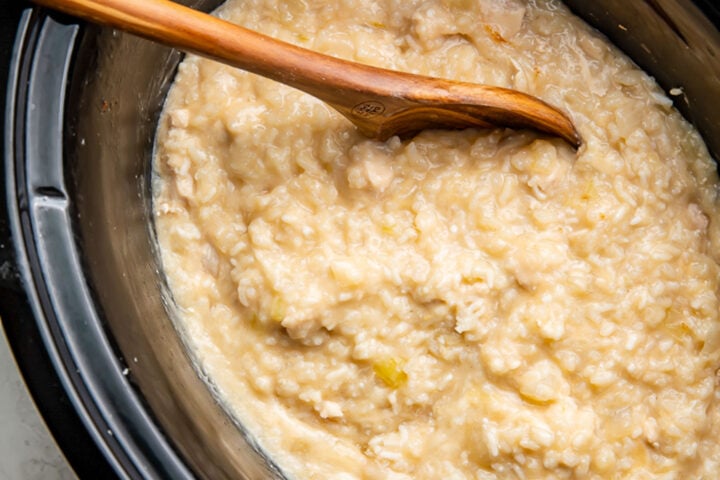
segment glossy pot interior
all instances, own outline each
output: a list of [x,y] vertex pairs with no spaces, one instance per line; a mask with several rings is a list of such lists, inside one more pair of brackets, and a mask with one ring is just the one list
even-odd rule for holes
[[[213,397],[212,387],[187,354],[172,322],[173,304],[160,268],[151,216],[151,154],[158,115],[181,54],[128,35],[91,26],[78,27],[69,19],[36,10],[26,18],[21,38],[12,111],[10,166],[17,200],[9,206],[17,213],[14,235],[25,264],[20,269],[53,358],[73,402],[103,452],[120,476],[155,478],[256,478],[281,477],[276,468],[259,452],[248,435],[229,418]],[[575,0],[566,2],[579,14],[600,28],[667,88],[682,87],[684,94],[676,99],[677,105],[704,135],[716,159],[720,153],[720,120],[715,107],[720,105],[720,35],[717,28],[717,10],[711,4],[677,0],[627,1],[611,0],[590,2]],[[207,11],[220,2],[198,0],[192,5]]]

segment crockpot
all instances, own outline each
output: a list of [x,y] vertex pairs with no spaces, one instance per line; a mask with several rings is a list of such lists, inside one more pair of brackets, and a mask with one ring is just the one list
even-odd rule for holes
[[[282,478],[282,474],[254,443],[251,436],[225,412],[217,400],[212,383],[191,359],[173,325],[173,303],[160,265],[151,212],[151,161],[154,133],[162,105],[182,53],[115,31],[81,23],[43,9],[26,7],[21,12],[9,73],[4,123],[4,184],[0,188],[6,205],[0,213],[0,316],[24,377],[53,434],[80,478]],[[566,2],[575,12],[602,31],[668,90],[673,89],[676,106],[700,130],[716,160],[720,152],[720,9],[713,0],[571,1]],[[219,0],[198,0],[182,2],[206,11],[218,6]]]

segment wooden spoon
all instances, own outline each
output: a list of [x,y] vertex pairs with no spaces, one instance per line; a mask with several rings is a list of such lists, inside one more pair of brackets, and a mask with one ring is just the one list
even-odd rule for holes
[[504,127],[533,129],[561,137],[577,149],[582,142],[572,123],[566,115],[538,99],[514,90],[434,78],[377,68],[331,57],[276,40],[167,0],[33,0],[37,3],[66,13],[133,33],[185,51],[189,51],[269,78],[296,88],[317,97],[333,107],[355,124],[367,136],[384,140],[394,135],[406,136],[428,128]]

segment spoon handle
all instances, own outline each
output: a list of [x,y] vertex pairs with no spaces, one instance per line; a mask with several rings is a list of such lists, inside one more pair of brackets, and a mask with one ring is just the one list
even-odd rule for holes
[[187,51],[199,54],[272,79],[297,88],[323,99],[332,104],[348,102],[342,92],[335,95],[325,87],[328,83],[346,85],[350,88],[357,85],[361,89],[362,82],[355,81],[369,72],[369,67],[328,56],[283,42],[168,0],[33,0],[38,4],[87,20],[116,28]]

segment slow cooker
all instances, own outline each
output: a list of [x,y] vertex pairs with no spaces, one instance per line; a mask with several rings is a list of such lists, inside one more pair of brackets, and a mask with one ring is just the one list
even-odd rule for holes
[[[282,478],[282,474],[218,403],[211,381],[192,362],[171,322],[174,307],[158,258],[151,213],[151,158],[155,128],[162,105],[182,53],[114,30],[78,23],[74,19],[26,4],[16,4],[8,9],[3,32],[17,31],[9,67],[4,115],[3,208],[0,212],[0,316],[22,373],[51,431],[80,478]],[[668,90],[680,89],[674,100],[678,109],[699,129],[715,158],[720,156],[720,9],[713,0],[571,1],[566,2],[576,13],[603,32]],[[220,4],[217,0],[188,0],[181,2],[207,12]]]

